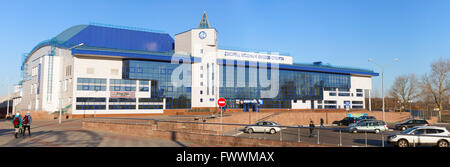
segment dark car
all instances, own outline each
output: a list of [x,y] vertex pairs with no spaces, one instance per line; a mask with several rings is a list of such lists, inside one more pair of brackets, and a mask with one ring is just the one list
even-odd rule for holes
[[430,125],[426,120],[422,119],[412,119],[408,120],[402,123],[395,124],[395,129],[404,131],[404,130],[417,126],[428,126]]
[[361,116],[360,119],[367,120],[375,120],[377,119],[373,116]]
[[342,125],[348,126],[350,124],[358,122],[358,121],[362,119],[355,117],[345,117],[345,118],[339,121],[337,121],[337,124],[340,126],[344,126]]

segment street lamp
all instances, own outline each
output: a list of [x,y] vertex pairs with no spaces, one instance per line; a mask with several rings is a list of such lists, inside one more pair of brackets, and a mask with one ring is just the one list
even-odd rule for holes
[[[382,69],[382,113],[383,121],[385,121],[385,103],[384,88],[384,68],[385,66],[380,65],[376,63],[370,58],[369,57],[368,61],[373,63],[378,66]],[[398,58],[396,58],[390,63],[397,62],[398,62]]]

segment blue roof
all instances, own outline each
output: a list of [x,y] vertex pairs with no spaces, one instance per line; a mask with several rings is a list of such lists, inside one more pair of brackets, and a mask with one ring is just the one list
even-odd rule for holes
[[168,33],[159,33],[140,30],[117,28],[109,26],[89,25],[78,25],[69,28],[50,40],[47,40],[40,43],[32,49],[28,56],[30,55],[38,49],[45,46],[53,46],[65,48],[69,48],[77,45],[84,42],[84,44],[81,48],[85,47],[94,48],[104,48],[124,50],[129,50],[149,52],[173,52],[174,46],[174,40]]
[[[348,74],[357,75],[374,76],[378,76],[379,74],[374,72],[374,71],[363,69],[352,68],[344,67],[335,67],[328,65],[323,65],[303,64],[278,64],[278,68],[282,70],[288,70],[303,71],[320,72],[329,73]],[[232,64],[226,64],[230,62],[228,62],[224,59],[219,59],[218,58],[217,63],[221,65],[243,65],[247,67],[251,65],[255,65],[259,67],[260,66],[258,62],[255,62],[251,63],[248,61],[242,61],[234,60]],[[271,63],[267,63],[266,67],[271,67]]]

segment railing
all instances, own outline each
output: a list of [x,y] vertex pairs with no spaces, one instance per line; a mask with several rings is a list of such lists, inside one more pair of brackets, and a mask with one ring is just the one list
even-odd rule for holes
[[410,112],[411,117],[414,118],[426,119],[428,120],[432,117],[438,117],[439,115],[439,111],[428,111],[412,110],[407,110],[407,112]]
[[[202,118],[195,121],[191,120],[183,121],[151,119],[145,118],[100,118],[86,118],[85,122],[97,122],[117,124],[128,124],[149,126],[155,130],[162,131],[171,131],[189,133],[223,136],[232,136],[238,138],[246,138],[259,139],[256,141],[272,140],[294,142],[301,142],[315,144],[322,144],[334,146],[351,147],[382,147],[393,146],[387,143],[386,138],[390,132],[386,131],[378,133],[368,132],[364,132],[354,133],[350,132],[348,128],[344,127],[317,127],[312,129],[307,126],[259,126],[246,124],[216,123],[206,122],[206,119]],[[246,128],[250,126],[254,126],[255,130],[262,127],[268,128],[264,131],[260,133],[247,133]],[[282,129],[273,134],[270,133],[270,129],[275,127]]]

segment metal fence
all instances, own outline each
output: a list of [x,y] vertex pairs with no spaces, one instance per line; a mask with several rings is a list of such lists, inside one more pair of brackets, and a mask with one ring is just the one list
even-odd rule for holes
[[407,110],[407,112],[410,112],[412,118],[426,119],[428,120],[432,118],[430,117],[438,117],[439,115],[439,111],[428,111],[412,110]]

